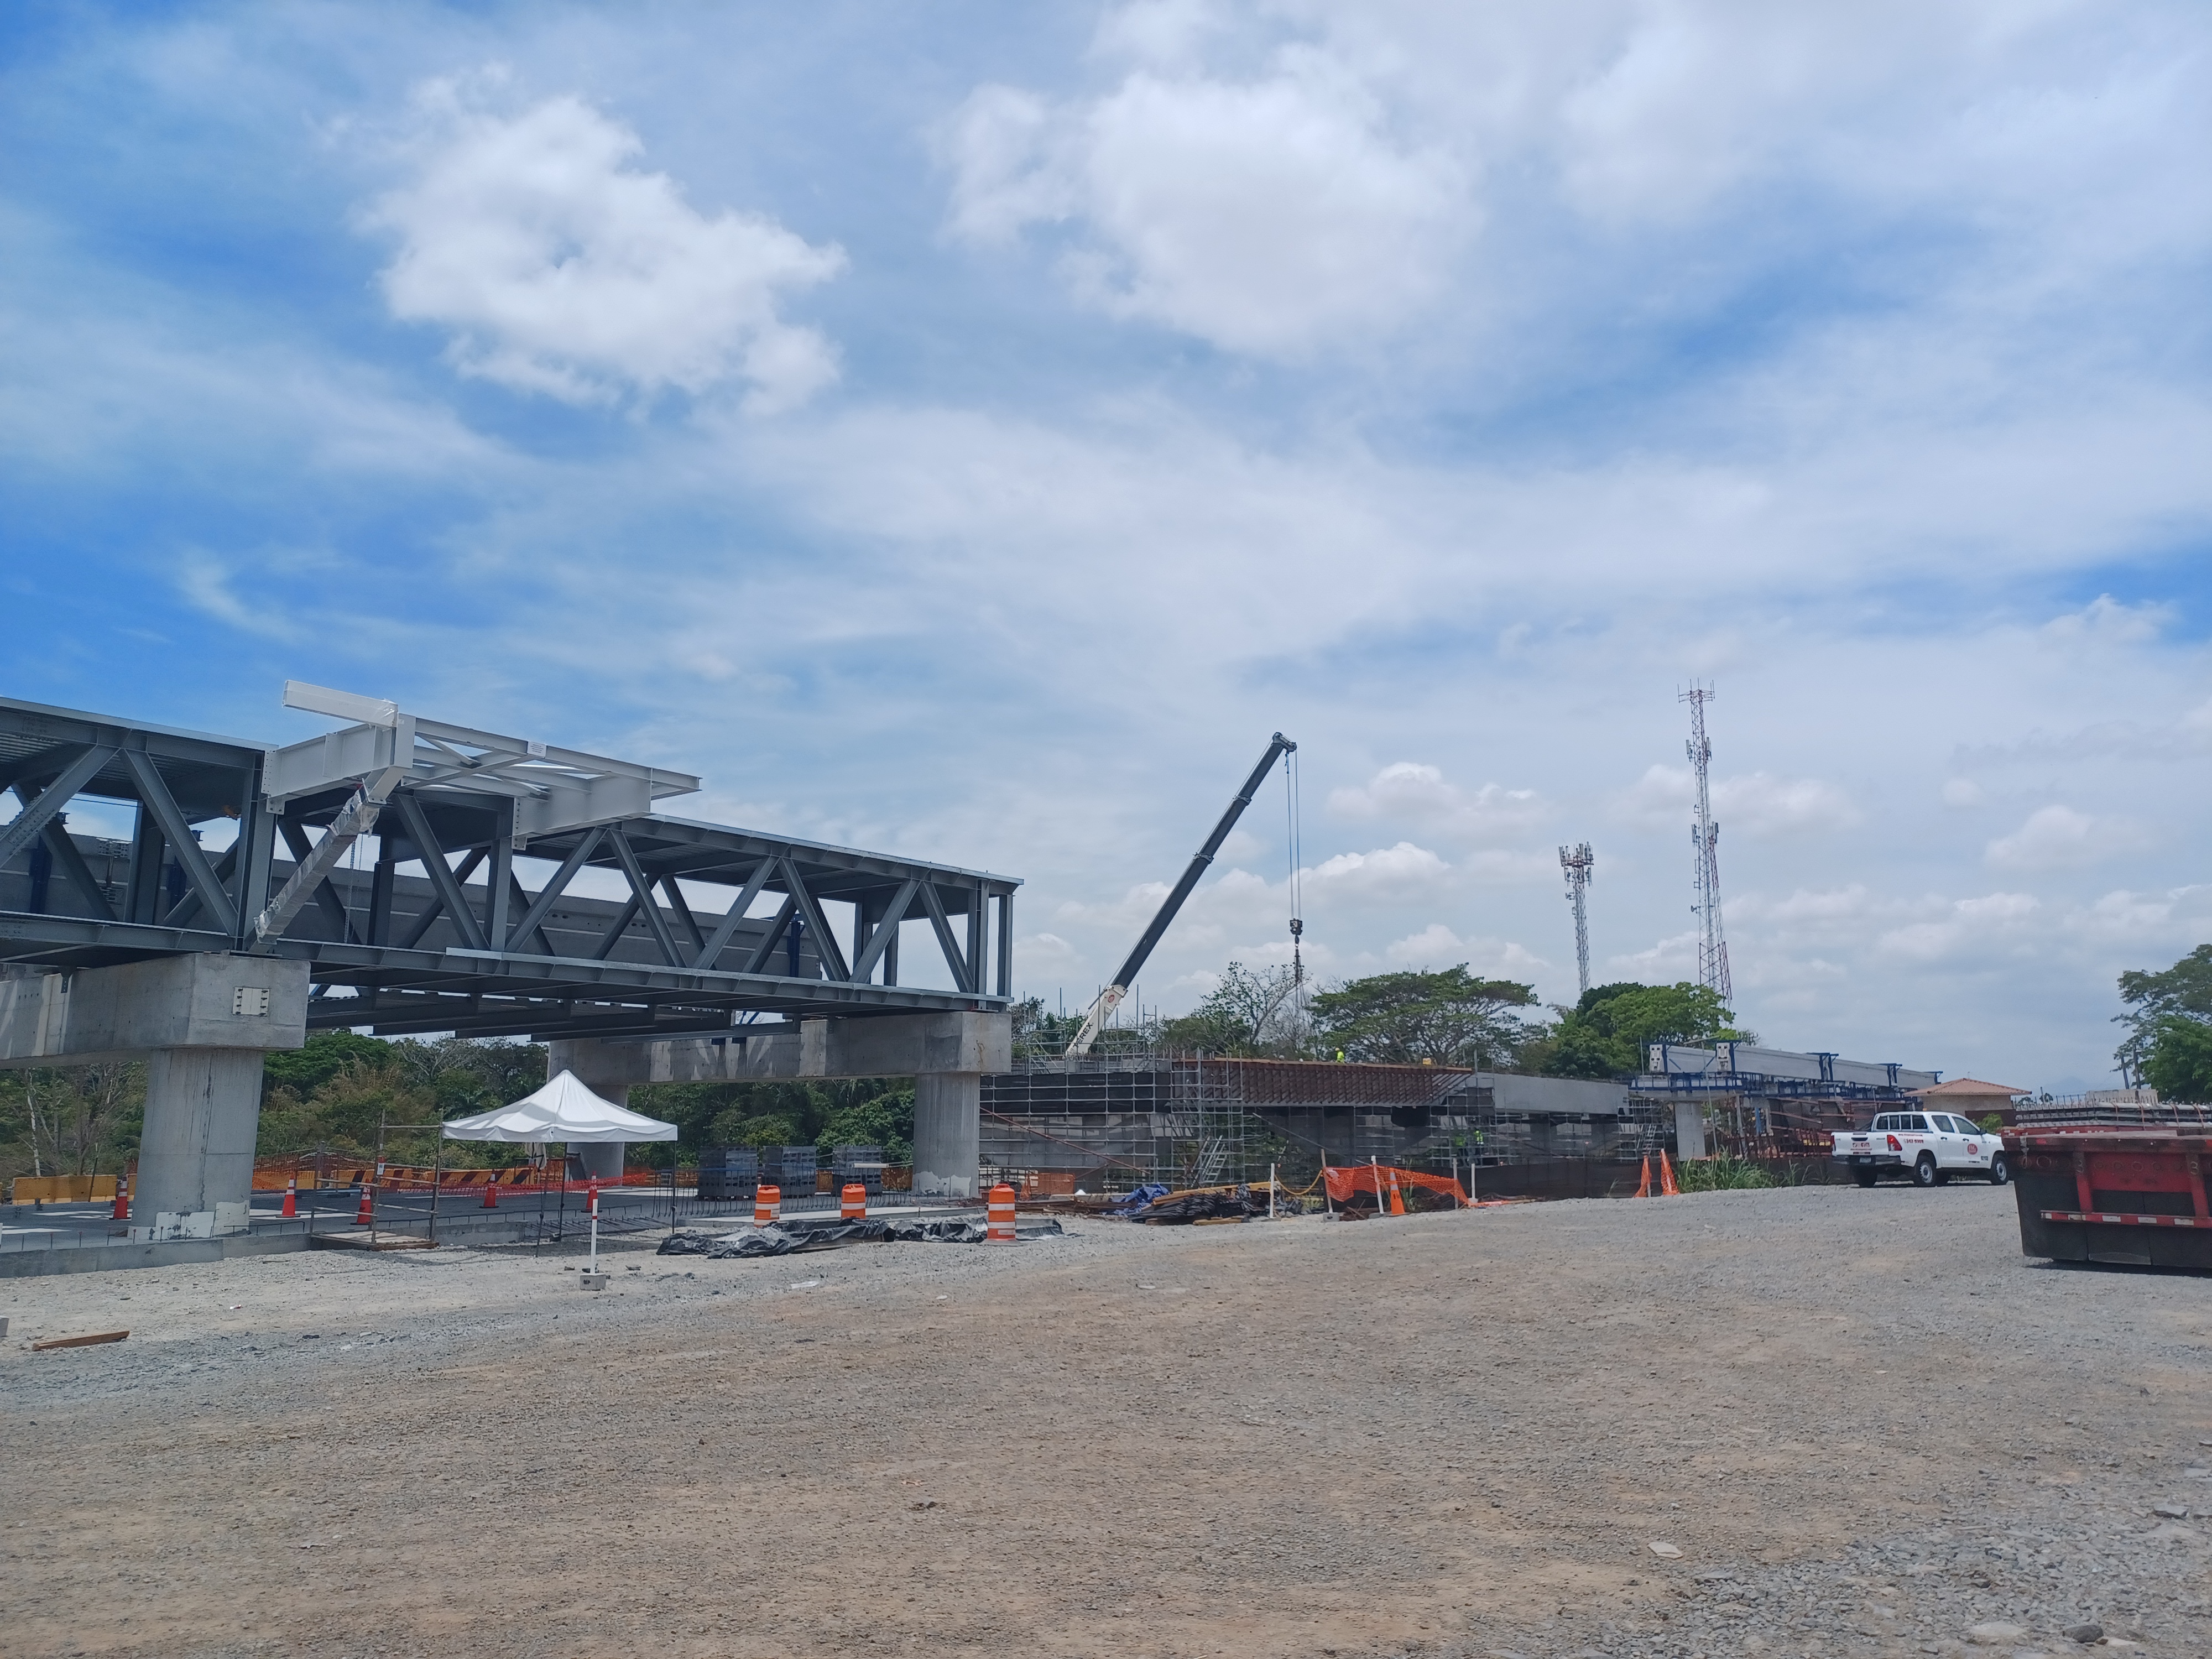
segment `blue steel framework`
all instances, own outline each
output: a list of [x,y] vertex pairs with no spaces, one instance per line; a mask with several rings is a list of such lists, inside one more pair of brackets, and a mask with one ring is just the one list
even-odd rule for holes
[[[1003,1008],[1011,996],[1013,878],[641,811],[519,837],[516,815],[532,803],[490,767],[472,778],[468,760],[434,766],[409,757],[379,823],[368,869],[328,869],[280,930],[258,939],[253,922],[359,793],[360,776],[270,802],[266,769],[293,751],[107,716],[0,698],[0,790],[13,790],[21,809],[0,830],[0,964],[64,970],[194,951],[260,951],[307,960],[314,988],[309,1025],[553,1038],[715,1032],[765,1012],[793,1018]],[[133,820],[125,879],[103,882],[86,856],[95,840],[68,830],[64,812],[73,800],[125,805]],[[927,923],[952,988],[899,984],[900,923]],[[612,873],[624,898],[573,896],[570,885],[587,869]],[[206,825],[235,824],[228,848],[203,849]],[[533,893],[519,863],[552,865]]]

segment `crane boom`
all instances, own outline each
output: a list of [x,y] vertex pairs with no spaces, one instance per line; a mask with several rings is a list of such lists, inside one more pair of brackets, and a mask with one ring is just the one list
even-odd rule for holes
[[1264,755],[1160,907],[1114,977],[1091,1007],[1079,1032],[1065,1051],[1065,1059],[1079,1058],[1090,1051],[1105,1020],[1125,996],[1132,983],[1279,758],[1297,747],[1278,731]]

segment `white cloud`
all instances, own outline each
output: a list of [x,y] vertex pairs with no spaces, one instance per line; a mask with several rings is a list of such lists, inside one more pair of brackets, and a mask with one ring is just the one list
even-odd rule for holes
[[[1715,780],[1710,787],[1714,817],[1725,830],[1759,838],[1846,827],[1859,822],[1862,814],[1842,790],[1820,780],[1782,778],[1760,771]],[[1695,776],[1688,769],[1655,764],[1623,795],[1622,805],[1642,823],[1687,822],[1695,801]]]
[[1940,915],[1940,919],[1913,923],[1882,933],[1877,942],[1881,949],[1899,957],[1932,962],[1977,947],[1985,950],[2018,933],[2042,908],[2039,900],[2029,894],[2000,892],[1950,902]]
[[1439,891],[1451,867],[1435,853],[1403,840],[1391,847],[1366,853],[1352,852],[1336,854],[1308,872],[1305,879],[1308,892],[1325,900],[1336,900],[1346,897],[1376,902],[1414,900]]
[[1383,952],[1385,959],[1397,964],[1427,969],[1456,963],[1463,945],[1458,935],[1441,922],[1433,922],[1421,931],[1389,944]]
[[[1437,295],[1452,246],[1474,228],[1459,166],[1444,151],[1409,145],[1394,132],[1383,103],[1341,59],[1297,42],[1276,50],[1263,73],[1241,80],[1137,67],[1109,94],[1086,103],[1054,106],[1031,94],[995,84],[977,88],[947,125],[939,151],[954,174],[949,224],[955,234],[984,244],[1006,241],[1029,223],[1080,219],[1090,234],[1070,251],[1063,267],[1079,294],[1115,316],[1161,323],[1235,352],[1297,357],[1320,345],[1355,342],[1401,325]],[[1108,30],[1109,38],[1133,45],[1144,32]]]
[[1516,835],[1533,828],[1544,816],[1544,805],[1533,789],[1508,789],[1492,782],[1469,793],[1447,782],[1440,768],[1426,763],[1399,761],[1382,768],[1366,785],[1332,789],[1326,805],[1332,815],[1355,819],[1389,818],[1437,824],[1471,837]]
[[186,553],[179,562],[175,575],[176,585],[187,603],[201,611],[242,631],[276,641],[292,641],[302,632],[299,623],[270,608],[251,605],[233,590],[234,572],[223,561],[204,551],[196,550]]
[[1992,867],[2023,872],[2084,866],[2130,849],[2140,842],[2135,825],[2122,818],[2093,817],[2059,804],[2038,809],[2012,834],[1990,842],[1984,860]]
[[747,384],[746,406],[762,413],[801,403],[836,377],[835,352],[817,331],[782,321],[778,301],[835,276],[845,264],[842,250],[812,246],[764,216],[729,210],[710,216],[692,207],[668,174],[638,168],[642,143],[629,129],[574,97],[553,97],[510,116],[489,112],[453,82],[436,82],[419,92],[416,177],[381,197],[361,216],[363,227],[391,234],[399,244],[380,281],[393,316],[452,329],[448,357],[461,372],[574,402],[610,401],[627,389],[647,398],[672,388],[699,395],[734,381]]
[[2045,624],[2040,635],[2046,647],[2071,652],[2102,649],[2138,647],[2158,638],[2176,619],[2172,605],[2154,602],[2130,606],[2103,594],[2080,611],[2066,613]]
[[1964,777],[1954,777],[1944,781],[1940,795],[1945,805],[1955,808],[1969,808],[1981,804],[1984,797],[1981,785],[1973,779]]

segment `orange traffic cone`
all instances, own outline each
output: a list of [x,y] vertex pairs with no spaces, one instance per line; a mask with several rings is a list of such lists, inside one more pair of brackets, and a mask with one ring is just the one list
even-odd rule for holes
[[297,1216],[296,1194],[297,1190],[296,1175],[289,1181],[283,1204],[281,1213],[283,1218],[292,1218]]
[[1651,1195],[1651,1171],[1650,1157],[1646,1154],[1642,1160],[1641,1182],[1634,1196],[1638,1198],[1647,1198]]
[[496,1198],[497,1182],[495,1177],[488,1177],[482,1206],[484,1209],[495,1209],[498,1208]]
[[373,1212],[372,1186],[364,1181],[360,1187],[360,1197],[355,1223],[357,1226],[373,1225]]
[[987,1217],[987,1243],[1017,1243],[1016,1223],[1016,1194],[1012,1185],[1001,1182],[992,1188],[988,1196]]
[[841,1192],[841,1220],[865,1219],[866,1206],[866,1188],[864,1183],[851,1182],[844,1184]]
[[754,1225],[760,1226],[775,1224],[779,1220],[781,1194],[779,1187],[769,1183],[757,1186],[754,1214]]
[[1662,1188],[1662,1195],[1679,1195],[1679,1188],[1668,1155],[1662,1146],[1660,1156]]
[[1404,1216],[1407,1212],[1406,1206],[1395,1170],[1389,1179],[1389,1212],[1394,1216]]
[[127,1220],[129,1217],[128,1178],[127,1175],[118,1176],[117,1193],[112,1218]]

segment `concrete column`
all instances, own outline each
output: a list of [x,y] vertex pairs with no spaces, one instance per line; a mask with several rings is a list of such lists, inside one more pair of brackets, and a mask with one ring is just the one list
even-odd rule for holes
[[[618,1182],[623,1174],[627,1143],[612,1142],[605,1143],[579,1144],[574,1150],[579,1153],[586,1177]],[[631,1085],[603,1083],[592,1085],[595,1093],[626,1109],[629,1105]]]
[[1706,1156],[1706,1149],[1702,1103],[1692,1099],[1676,1102],[1676,1157],[1680,1159],[1702,1158]]
[[[636,1072],[643,1068],[647,1056],[641,1046],[611,1044],[586,1039],[556,1042],[549,1045],[549,1076],[568,1071],[599,1096],[627,1109]],[[623,1172],[626,1143],[579,1144],[570,1149],[578,1157],[587,1179],[619,1180]]]
[[137,1181],[131,1194],[131,1220],[139,1228],[155,1227],[165,1215],[185,1218],[171,1224],[187,1233],[219,1235],[247,1231],[264,1055],[258,1049],[182,1048],[153,1050],[148,1056],[148,1089]]
[[973,1073],[924,1073],[915,1077],[916,1103],[913,1186],[915,1193],[966,1198],[979,1195],[981,1074]]

